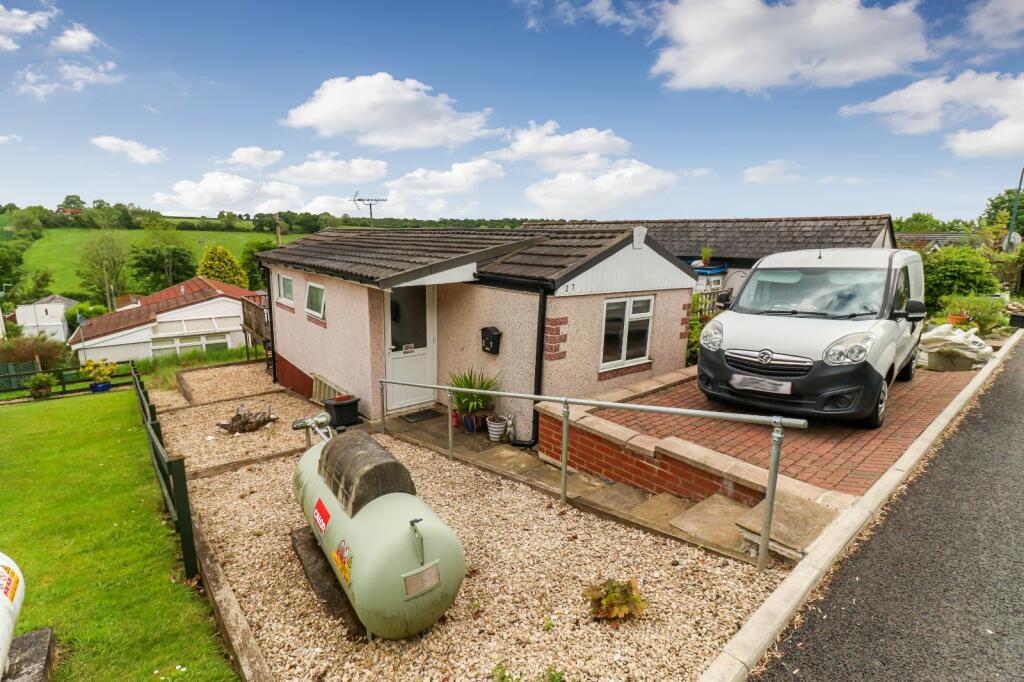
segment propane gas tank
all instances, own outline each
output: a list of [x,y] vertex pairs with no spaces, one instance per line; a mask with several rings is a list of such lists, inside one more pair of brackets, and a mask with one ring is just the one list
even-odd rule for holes
[[18,618],[24,598],[25,589],[24,576],[13,560],[4,553],[0,551],[0,678],[4,677],[8,668],[8,656]]
[[417,496],[409,471],[364,431],[349,431],[312,447],[301,457],[293,478],[294,493],[322,550],[362,624],[371,635],[387,639],[401,639],[425,631],[445,613],[457,597],[465,572],[464,548],[455,533]]

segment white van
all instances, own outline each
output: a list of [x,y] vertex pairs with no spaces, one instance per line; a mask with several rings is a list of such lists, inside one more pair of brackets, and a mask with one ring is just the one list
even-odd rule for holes
[[923,268],[920,255],[914,251],[887,249],[826,249],[778,253],[759,260],[734,301],[724,292],[717,303],[724,311],[705,326],[700,339],[698,383],[708,397],[775,411],[808,416],[858,420],[875,429],[883,423],[889,388],[895,379],[912,380],[915,369],[916,352],[925,317]]

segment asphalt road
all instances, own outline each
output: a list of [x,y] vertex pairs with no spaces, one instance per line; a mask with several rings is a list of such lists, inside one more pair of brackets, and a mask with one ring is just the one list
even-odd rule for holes
[[761,680],[1024,680],[1024,350],[1018,350],[980,399],[980,404],[965,417],[958,431],[944,443],[924,473],[909,488],[905,495],[891,506],[886,520],[862,546],[841,564],[823,599],[804,611],[804,625],[786,632],[780,646],[783,657],[771,665]]

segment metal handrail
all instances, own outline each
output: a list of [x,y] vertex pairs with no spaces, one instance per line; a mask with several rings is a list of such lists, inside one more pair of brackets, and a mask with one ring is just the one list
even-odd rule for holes
[[760,572],[766,568],[781,451],[784,439],[784,427],[807,429],[809,424],[806,419],[733,413],[597,400],[468,388],[380,379],[381,415],[379,433],[386,433],[386,385],[394,385],[445,391],[447,395],[448,459],[454,459],[454,434],[452,416],[452,393],[459,393],[530,400],[537,402],[556,402],[562,405],[562,426],[560,499],[564,504],[567,500],[569,421],[570,405],[577,405],[713,419],[767,426],[772,427],[772,440],[768,481],[765,494],[765,510],[760,541],[757,566]]

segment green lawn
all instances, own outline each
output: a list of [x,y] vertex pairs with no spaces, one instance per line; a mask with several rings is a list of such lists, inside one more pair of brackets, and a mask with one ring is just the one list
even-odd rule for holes
[[[48,268],[55,275],[51,289],[56,293],[65,292],[69,293],[81,291],[76,271],[82,248],[99,234],[98,230],[66,228],[45,229],[43,238],[34,242],[25,253],[25,266],[28,273],[43,268]],[[214,244],[222,245],[232,252],[236,257],[240,257],[244,246],[249,240],[272,237],[266,233],[197,231],[177,231],[178,235],[190,244],[198,259],[207,246]],[[145,230],[119,230],[131,244],[143,244],[151,237]],[[304,235],[284,235],[284,241],[291,241]]]
[[[165,215],[164,218],[170,222],[177,225],[184,224],[182,223],[193,224],[197,223],[201,220],[195,217],[179,216],[169,216]],[[239,219],[235,221],[237,226],[242,229],[251,230],[254,228],[252,220],[245,220]],[[216,218],[207,218],[207,220],[216,220]]]
[[216,680],[236,679],[219,643],[209,604],[183,583],[177,535],[161,523],[161,495],[149,458],[134,392],[126,391],[0,407],[0,458],[3,482],[0,491],[1,547],[18,562],[26,577],[26,597],[18,626],[18,634],[45,626],[54,627],[60,650],[55,680]]

